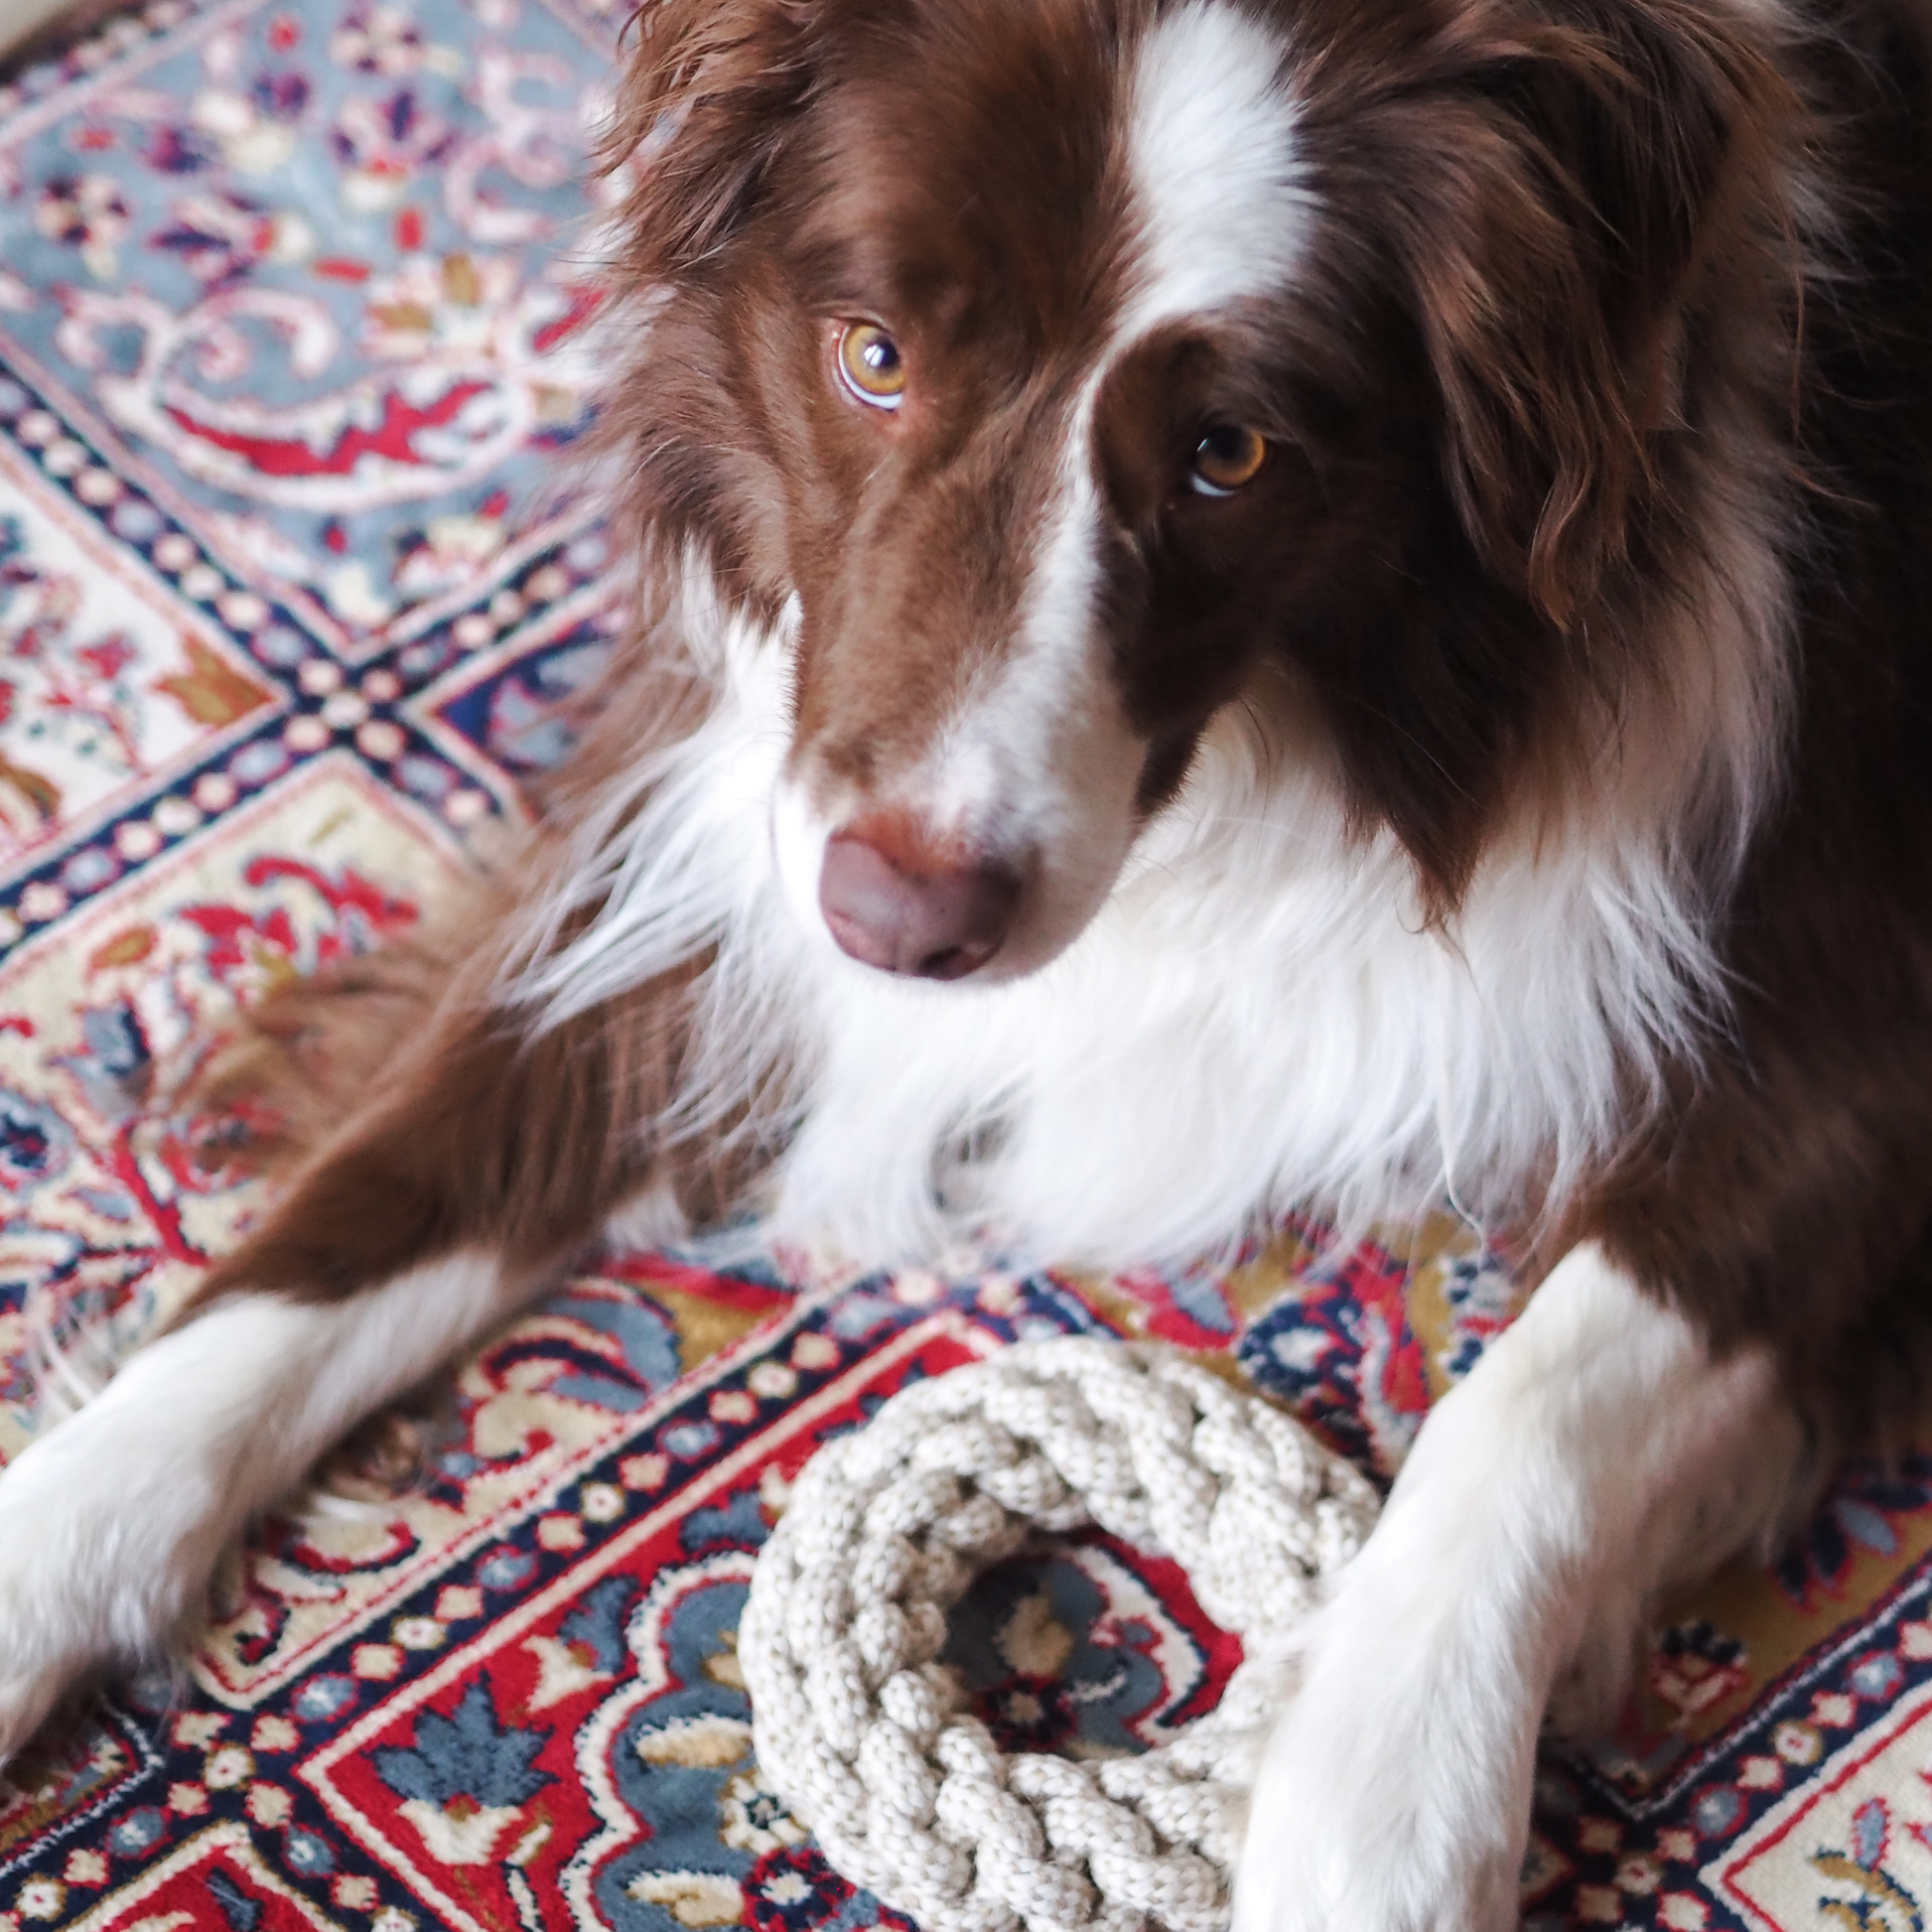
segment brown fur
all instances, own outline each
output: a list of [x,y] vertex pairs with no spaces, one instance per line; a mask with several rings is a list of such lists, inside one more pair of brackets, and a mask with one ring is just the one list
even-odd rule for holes
[[201,1287],[202,1302],[241,1288],[328,1297],[349,1294],[462,1246],[488,1243],[518,1276],[559,1264],[652,1174],[659,1149],[648,1127],[670,1101],[683,1050],[682,985],[654,983],[606,1008],[531,1037],[491,1003],[483,970],[460,968],[434,1003],[415,1006],[420,1019],[360,1093],[346,1122],[299,1168],[268,1223],[212,1269]]
[[137,0],[69,0],[60,11],[0,53],[0,84],[7,84],[41,63],[55,61],[119,18],[138,12]]
[[[1591,809],[1693,760],[1718,721],[1694,586],[1718,568],[1716,512],[1733,496],[1785,496],[1796,689],[1785,780],[1730,892],[1718,805],[1688,816],[1681,840],[1707,879],[1736,1015],[1669,1068],[1661,1098],[1633,1089],[1630,1147],[1568,1215],[1727,1343],[1768,1338],[1819,1424],[1862,1435],[1893,1423],[1932,1367],[1932,90],[1921,21],[1904,0],[1818,0],[1816,23],[1755,44],[1739,20],[1681,0],[1279,0],[1265,11],[1293,25],[1311,191],[1326,209],[1305,277],[1276,304],[1151,339],[1114,369],[1097,401],[1116,681],[1137,751],[1143,816],[1175,793],[1206,722],[1271,658],[1305,700],[1364,830],[1391,827],[1412,856],[1427,914],[1447,930],[1484,849],[1510,829]],[[996,18],[962,0],[653,0],[635,26],[612,155],[636,157],[621,277],[656,291],[642,370],[617,396],[604,435],[625,458],[635,540],[647,563],[701,543],[730,594],[766,619],[801,597],[792,758],[885,804],[965,680],[1009,647],[1025,575],[1011,535],[1039,516],[1059,454],[1045,427],[1088,362],[1121,284],[1122,171],[1109,80],[1155,0],[1050,0]],[[512,889],[460,947],[441,990],[421,963],[347,978],[322,992],[324,1037],[379,1020],[343,1074],[369,1077],[265,1226],[209,1283],[342,1295],[460,1242],[497,1242],[518,1269],[548,1266],[669,1162],[701,1213],[737,1198],[778,1130],[743,1137],[729,1173],[653,1132],[688,1048],[688,974],[542,1033],[496,994],[528,912]],[[621,662],[556,835],[646,738],[689,726],[705,697],[651,684],[668,651],[661,621]],[[918,397],[890,422],[853,407],[827,378],[835,321],[854,313],[890,324],[919,375]],[[1178,480],[1191,426],[1222,412],[1268,432],[1276,459],[1231,505],[1189,499]]]
[[1813,478],[1797,542],[1799,678],[1785,795],[1755,842],[1723,931],[1737,1017],[1697,1065],[1678,1068],[1669,1102],[1589,1205],[1582,1224],[1725,1343],[1767,1338],[1780,1352],[1805,1412],[1840,1437],[1891,1439],[1910,1423],[1932,1385],[1932,643],[1922,618],[1932,594],[1927,537],[1932,515],[1932,74],[1922,14],[1854,9],[1817,61],[1838,97],[1873,99],[1871,110],[1831,130],[1862,193],[1848,202],[1839,255],[1862,266],[1859,304],[1813,310],[1794,450]]
[[[1448,917],[1481,850],[1538,771],[1566,790],[1604,711],[1672,703],[1635,692],[1658,609],[1698,562],[1695,391],[1777,345],[1798,279],[1769,177],[1776,151],[1802,138],[1802,116],[1763,60],[1693,7],[1297,6],[1311,193],[1351,215],[1323,230],[1304,287],[1258,314],[1149,343],[1115,375],[1099,407],[1121,527],[1113,567],[1125,703],[1146,740],[1145,808],[1171,796],[1205,723],[1271,646],[1288,650],[1313,682],[1364,824],[1392,823],[1415,854],[1435,916]],[[658,537],[701,537],[736,588],[768,612],[795,586],[804,602],[795,766],[814,760],[874,791],[914,760],[959,688],[1012,633],[1016,529],[1032,527],[1058,453],[1037,431],[1084,367],[1119,289],[1124,167],[1107,114],[1109,62],[1154,10],[1044,6],[1005,38],[938,5],[749,6],[665,0],[647,11],[612,153],[647,143],[662,114],[683,114],[677,138],[639,167],[624,271],[642,284],[675,278],[678,299],[653,318],[648,379],[621,400],[611,433],[650,456],[635,501]],[[925,394],[883,434],[826,382],[823,316],[879,310],[903,343]],[[1276,435],[1279,461],[1233,505],[1176,496],[1180,420],[1207,400]],[[1287,531],[1293,544],[1267,571],[1231,569]],[[1780,402],[1789,390],[1788,345],[1763,385]]]
[[244,1018],[243,1038],[202,1075],[201,1103],[246,1110],[275,1129],[251,1151],[281,1187],[265,1223],[206,1275],[183,1314],[232,1292],[273,1289],[305,1300],[345,1297],[463,1247],[487,1244],[517,1276],[551,1270],[596,1236],[610,1213],[650,1185],[665,1184],[692,1220],[716,1220],[743,1190],[747,1146],[721,1131],[695,1143],[662,1127],[688,1053],[689,990],[704,960],[546,1032],[535,1032],[502,989],[527,946],[526,902],[555,868],[568,864],[563,831],[589,798],[652,745],[691,728],[703,699],[671,647],[631,658],[583,709],[578,755],[548,795],[552,819],[508,876],[453,896],[410,942],[279,991]]

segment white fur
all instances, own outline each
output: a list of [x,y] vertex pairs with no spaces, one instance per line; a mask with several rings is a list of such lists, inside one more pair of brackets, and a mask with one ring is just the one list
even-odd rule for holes
[[71,1681],[98,1660],[149,1657],[195,1614],[216,1557],[252,1516],[298,1485],[317,1459],[359,1420],[432,1372],[520,1300],[486,1258],[458,1257],[416,1270],[350,1301],[304,1307],[273,1296],[233,1298],[136,1353],[97,1397],[29,1446],[0,1478],[0,1765],[24,1741]]
[[[677,591],[653,640],[668,652],[693,648],[720,689],[721,704],[693,735],[633,763],[575,828],[569,868],[528,936],[513,996],[543,1003],[560,1022],[694,956],[725,925],[744,917],[744,894],[762,890],[766,818],[788,740],[780,698],[780,656],[797,622],[795,604],[771,634],[728,611],[709,572],[695,556],[665,574]],[[600,916],[563,956],[551,956],[557,932],[571,910],[602,901]]]
[[1021,609],[1015,646],[965,699],[930,754],[920,790],[933,797],[941,826],[956,814],[992,835],[987,843],[1026,861],[1034,874],[1020,924],[980,976],[987,985],[1020,977],[1060,951],[1104,898],[1126,853],[1133,797],[1143,753],[1122,708],[1100,604],[1102,509],[1091,450],[1094,383],[1091,379],[1070,413],[1054,498],[1044,516]]
[[1211,313],[1246,299],[1271,296],[1292,285],[1306,248],[1313,207],[1299,156],[1295,105],[1284,73],[1286,49],[1278,36],[1235,6],[1197,1],[1165,14],[1140,46],[1128,83],[1127,152],[1139,222],[1136,288],[1120,324],[1120,337],[1131,340],[1166,322]]
[[1265,1756],[1236,1889],[1235,1932],[1505,1932],[1514,1925],[1539,1722],[1558,1678],[1579,1661],[1599,1695],[1613,1695],[1649,1602],[1663,1586],[1770,1533],[1799,1463],[1802,1432],[1778,1399],[1770,1359],[1751,1351],[1715,1363],[1686,1321],[1642,1296],[1593,1246],[1567,1256],[1518,1320],[1427,1419],[1375,1532],[1300,1644],[1299,1687]]

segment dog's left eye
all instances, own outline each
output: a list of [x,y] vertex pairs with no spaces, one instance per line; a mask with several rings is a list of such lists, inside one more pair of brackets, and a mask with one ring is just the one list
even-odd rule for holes
[[848,324],[839,335],[836,357],[838,370],[845,387],[858,399],[876,408],[895,410],[901,404],[906,378],[903,359],[897,345],[884,330],[872,324]]
[[1230,495],[1254,480],[1266,463],[1270,445],[1257,431],[1243,425],[1221,424],[1212,426],[1203,433],[1193,452],[1189,481],[1194,491],[1211,496]]

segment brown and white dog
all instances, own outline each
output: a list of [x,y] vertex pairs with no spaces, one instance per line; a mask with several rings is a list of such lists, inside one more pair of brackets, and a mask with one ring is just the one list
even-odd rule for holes
[[297,1122],[281,1200],[177,1324],[0,1477],[0,1757],[86,1669],[162,1642],[192,1610],[219,1549],[342,1433],[501,1318],[613,1219],[659,1232],[744,1215],[889,1263],[982,1232],[1026,1259],[1101,1264],[1189,1255],[1310,1197],[1350,1226],[1455,1202],[1527,1241],[1545,1278],[1527,1312],[1427,1422],[1374,1539],[1312,1630],[1263,1775],[1236,1897],[1239,1932],[1486,1932],[1511,1925],[1539,1723],[1608,1696],[1662,1584],[1768,1532],[1793,1485],[1838,1444],[1897,1429],[1932,1358],[1932,79],[1923,0],[650,0],[634,31],[613,151],[635,159],[624,222],[627,368],[610,410],[645,612],[531,853],[410,955],[372,961],[262,1016]]

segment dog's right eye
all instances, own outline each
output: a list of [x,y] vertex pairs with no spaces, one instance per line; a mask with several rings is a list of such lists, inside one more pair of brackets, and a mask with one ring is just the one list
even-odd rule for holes
[[848,324],[841,330],[836,348],[837,369],[844,384],[852,395],[871,406],[888,410],[897,409],[902,399],[906,378],[902,356],[896,343],[884,330],[873,324]]

